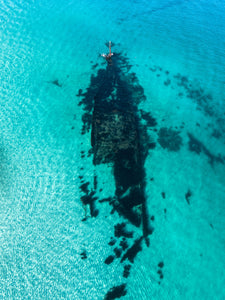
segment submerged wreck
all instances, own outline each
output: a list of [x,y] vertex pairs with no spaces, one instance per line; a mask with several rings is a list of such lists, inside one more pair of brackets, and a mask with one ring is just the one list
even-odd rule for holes
[[152,233],[152,228],[148,223],[145,193],[145,181],[144,162],[150,145],[146,128],[140,122],[140,113],[138,110],[138,104],[145,99],[143,88],[140,85],[135,74],[129,72],[131,67],[128,63],[128,60],[120,54],[111,54],[111,47],[109,54],[104,56],[107,62],[106,69],[99,69],[97,76],[92,76],[90,85],[81,102],[84,106],[86,112],[83,116],[83,133],[91,129],[91,143],[93,155],[93,164],[96,165],[108,163],[112,165],[116,186],[115,196],[111,202],[113,209],[122,215],[134,225],[138,227],[142,226],[143,232],[143,237],[148,245],[148,234]]
[[114,205],[118,211],[124,215],[127,219],[137,226],[141,224],[142,206],[144,202],[144,198],[142,177],[143,173],[140,154],[139,137],[137,120],[134,112],[125,110],[121,103],[111,102],[112,99],[106,97],[105,101],[95,99],[92,123],[92,133],[91,144],[93,148],[94,157],[93,161],[95,165],[102,163],[113,163],[114,175],[116,182],[116,195]]

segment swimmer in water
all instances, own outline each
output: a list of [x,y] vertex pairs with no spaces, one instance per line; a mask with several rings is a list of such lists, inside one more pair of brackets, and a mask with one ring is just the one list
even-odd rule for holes
[[101,54],[101,56],[105,58],[108,62],[111,62],[111,58],[113,54],[111,51],[111,41],[109,41],[109,53],[107,54]]

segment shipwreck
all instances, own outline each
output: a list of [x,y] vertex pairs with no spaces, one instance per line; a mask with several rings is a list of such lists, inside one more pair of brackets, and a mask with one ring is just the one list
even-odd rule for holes
[[91,130],[91,143],[93,155],[93,164],[96,165],[108,163],[112,165],[116,185],[115,196],[111,202],[113,209],[122,215],[134,225],[138,227],[142,226],[143,231],[143,235],[148,245],[148,236],[153,230],[149,223],[146,203],[145,190],[145,177],[144,162],[148,152],[150,143],[146,128],[140,121],[141,112],[138,109],[138,104],[145,99],[144,91],[139,83],[135,73],[131,73],[127,58],[118,53],[111,53],[111,42],[109,45],[109,55],[102,55],[106,60],[106,69],[99,69],[96,76],[92,76],[90,85],[86,93],[82,94],[83,98],[81,102],[85,110],[83,117],[83,132]]

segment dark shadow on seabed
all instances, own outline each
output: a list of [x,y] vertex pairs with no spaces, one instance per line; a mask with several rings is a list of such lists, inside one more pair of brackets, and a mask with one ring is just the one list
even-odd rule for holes
[[[148,223],[146,208],[145,187],[145,177],[144,164],[149,148],[153,148],[155,144],[150,142],[146,126],[141,125],[139,116],[138,105],[141,101],[145,100],[144,91],[139,83],[135,73],[128,73],[127,69],[130,68],[127,59],[120,54],[114,54],[112,63],[107,63],[106,69],[102,69],[98,70],[97,76],[92,76],[90,85],[86,93],[79,95],[83,97],[81,102],[84,106],[85,112],[83,116],[83,134],[92,127],[91,138],[91,142],[94,157],[93,160],[94,165],[105,163],[112,163],[116,185],[116,193],[114,198],[111,202],[115,210],[136,226],[142,225],[143,229],[143,236],[146,240],[147,244],[149,243],[147,238],[148,234],[152,232],[152,228]],[[152,118],[153,127],[157,124],[153,118]]]

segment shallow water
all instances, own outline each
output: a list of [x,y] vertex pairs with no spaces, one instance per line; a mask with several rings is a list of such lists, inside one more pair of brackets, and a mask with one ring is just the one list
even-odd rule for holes
[[[161,1],[126,1],[120,2],[90,1],[50,1],[32,3],[17,1],[0,1],[1,24],[0,79],[1,83],[0,136],[0,248],[0,299],[103,299],[111,288],[125,284],[123,299],[224,299],[225,265],[224,247],[225,139],[225,110],[224,106],[225,74],[225,25],[224,20],[225,6],[222,1]],[[90,86],[92,76],[97,76],[98,70],[107,68],[107,64],[98,54],[108,51],[104,43],[112,39],[114,52],[128,59],[122,73],[126,81],[133,71],[137,79],[134,84],[143,87],[146,98],[138,104],[140,121],[157,147],[149,149],[144,162],[146,203],[150,222],[155,231],[149,236],[150,247],[142,240],[141,249],[132,262],[117,257],[112,249],[118,248],[122,238],[117,236],[114,247],[108,244],[115,234],[114,226],[125,221],[128,232],[133,231],[133,238],[126,240],[130,248],[142,234],[141,228],[137,228],[116,212],[111,214],[111,204],[99,200],[114,196],[116,184],[111,164],[93,165],[93,154],[89,154],[91,130],[82,134],[84,106],[80,104],[79,88],[84,93]],[[94,190],[94,177],[97,177],[96,204],[99,214],[84,221],[85,210],[80,199],[84,194],[81,188],[82,181],[89,182],[88,191]],[[146,120],[140,114],[141,109],[155,118],[157,125],[148,127]],[[123,277],[125,264],[131,266],[128,277]],[[111,264],[106,264],[105,259],[111,255],[116,256]],[[163,268],[157,265],[163,261]]]

